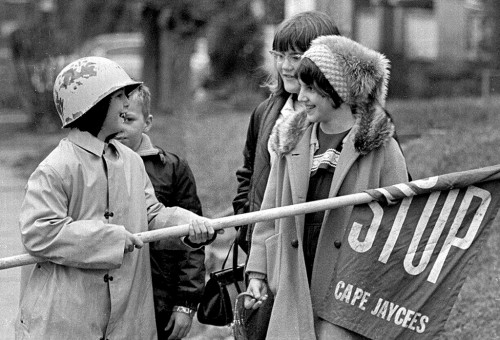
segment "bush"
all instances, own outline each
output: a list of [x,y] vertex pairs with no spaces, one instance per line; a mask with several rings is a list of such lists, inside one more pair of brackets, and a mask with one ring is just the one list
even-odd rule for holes
[[[257,18],[253,14],[251,8],[251,1],[229,1],[225,7],[210,22],[207,33],[208,49],[212,70],[212,79],[205,85],[209,88],[215,88],[222,89],[225,95],[240,91],[256,91],[263,80],[263,73],[260,69],[263,62],[262,53],[263,40],[261,28]],[[234,86],[235,79],[238,86]]]

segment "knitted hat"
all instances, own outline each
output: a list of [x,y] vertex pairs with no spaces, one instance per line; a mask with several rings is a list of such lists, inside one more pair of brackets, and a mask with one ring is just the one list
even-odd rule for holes
[[304,54],[303,57],[309,58],[321,71],[329,82],[345,103],[350,105],[357,104],[367,104],[370,99],[370,94],[374,98],[378,100],[380,104],[384,106],[387,93],[390,63],[388,59],[380,53],[370,49],[346,37],[330,35],[331,36],[321,36],[312,41],[311,46]]

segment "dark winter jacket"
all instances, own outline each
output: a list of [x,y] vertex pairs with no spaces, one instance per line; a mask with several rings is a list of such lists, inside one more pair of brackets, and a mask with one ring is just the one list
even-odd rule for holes
[[[268,150],[268,139],[284,105],[289,97],[288,92],[281,96],[273,95],[258,105],[256,109],[252,112],[247,132],[247,137],[243,153],[244,157],[244,163],[242,167],[237,170],[236,174],[238,182],[237,194],[233,201],[234,214],[239,214],[261,210],[260,208],[270,172],[270,156]],[[248,253],[253,225],[240,227],[240,237],[238,243],[245,252]]]
[[[157,250],[151,247],[151,266],[155,308],[156,312],[165,311],[171,311],[172,307],[176,305],[189,307],[195,309],[199,301],[205,282],[205,268],[204,264],[205,256],[204,248],[189,251],[173,250]],[[138,152],[144,162],[145,167],[153,186],[158,200],[166,206],[179,206],[202,216],[201,204],[197,195],[194,177],[186,161],[176,155],[153,146],[148,136],[144,135]]]

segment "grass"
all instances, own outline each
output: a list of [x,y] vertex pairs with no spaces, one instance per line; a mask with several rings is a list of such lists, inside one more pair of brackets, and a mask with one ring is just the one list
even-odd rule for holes
[[[486,166],[500,163],[500,100],[494,97],[489,103],[473,98],[453,98],[428,101],[414,101],[388,102],[388,108],[394,118],[401,138],[409,169],[414,179]],[[206,102],[195,103],[192,109],[179,116],[155,117],[154,124],[151,134],[153,141],[158,145],[186,157],[196,178],[200,197],[206,216],[213,216],[229,209],[237,187],[235,171],[242,163],[242,152],[250,112],[257,102],[247,101],[247,107]],[[460,294],[440,339],[500,339],[500,259],[500,227],[497,219],[488,238],[485,243]],[[58,142],[65,132],[34,135],[25,130],[2,132],[0,140],[0,150],[15,150],[14,154],[1,152],[0,161],[8,163],[26,177],[38,163]],[[233,233],[228,232],[207,251],[207,263],[209,270],[220,267],[220,257],[225,253]],[[191,333],[191,339],[222,339],[231,338],[228,328],[206,327],[196,323]]]

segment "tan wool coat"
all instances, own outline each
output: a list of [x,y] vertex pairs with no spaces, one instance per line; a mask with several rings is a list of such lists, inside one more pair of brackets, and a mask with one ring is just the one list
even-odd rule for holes
[[[308,283],[302,245],[304,226],[304,215],[257,223],[253,234],[251,250],[246,271],[266,274],[269,286],[276,296],[266,339],[316,339],[314,325],[318,317],[328,320],[329,311],[321,309],[335,272],[337,257],[342,246],[341,241],[353,207],[345,207],[326,212],[319,238],[310,288]],[[405,161],[398,143],[392,138],[393,126],[388,118],[385,125],[374,124],[372,120],[358,120],[344,140],[343,147],[332,181],[329,198],[408,181]],[[316,135],[316,125],[307,125],[300,117],[275,129],[272,139],[279,156],[272,167],[261,210],[264,209],[306,202],[312,158],[318,147]]]

